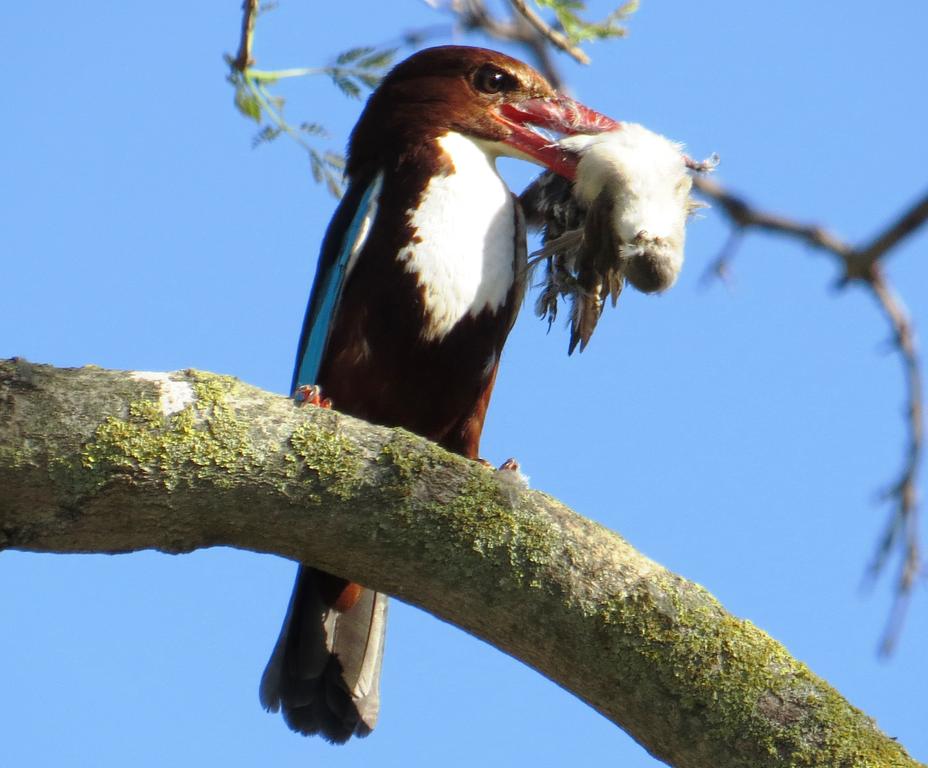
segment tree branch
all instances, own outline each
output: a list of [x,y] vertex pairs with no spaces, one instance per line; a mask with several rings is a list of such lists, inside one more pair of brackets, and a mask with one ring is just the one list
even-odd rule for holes
[[524,0],[508,0],[513,8],[544,38],[554,47],[566,53],[580,64],[590,64],[590,58],[583,50],[571,43],[567,36],[547,24],[544,19],[529,7]]
[[243,0],[242,6],[243,14],[240,41],[238,51],[231,65],[243,74],[253,63],[252,48],[255,24],[258,13],[258,0]]
[[0,363],[0,547],[41,552],[126,552],[148,548],[177,553],[218,544],[278,554],[314,564],[411,602],[483,638],[567,688],[632,735],[655,756],[677,766],[915,766],[902,747],[757,627],[730,615],[707,592],[640,555],[617,535],[579,516],[543,493],[527,491],[480,465],[448,453],[404,431],[374,427],[335,412],[297,405],[229,378],[191,371],[163,374],[106,371],[98,368],[56,369],[17,359]]
[[913,233],[928,221],[928,192],[908,209],[903,212],[899,217],[874,238],[870,244],[864,246],[860,249],[863,259],[874,262],[880,259],[903,239]]
[[842,240],[821,227],[758,209],[707,176],[695,176],[694,185],[700,193],[717,203],[733,225],[732,235],[706,273],[726,277],[731,260],[744,232],[755,229],[792,238],[830,254],[837,259],[843,271],[840,287],[856,282],[863,284],[876,301],[892,330],[894,344],[903,365],[905,382],[907,442],[902,469],[898,478],[884,495],[893,505],[867,574],[871,580],[878,576],[894,553],[898,553],[900,565],[896,582],[894,603],[881,643],[880,652],[885,655],[891,653],[899,635],[909,601],[922,567],[919,538],[917,476],[924,445],[923,416],[924,412],[921,364],[913,324],[905,304],[892,289],[881,267],[881,261],[893,247],[928,222],[928,192],[889,224],[869,242],[857,247]]
[[443,7],[458,19],[463,30],[467,32],[480,31],[497,40],[508,42],[523,46],[538,68],[555,89],[559,90],[563,88],[564,82],[551,56],[549,41],[519,13],[514,13],[508,21],[501,20],[488,10],[483,0],[452,0]]

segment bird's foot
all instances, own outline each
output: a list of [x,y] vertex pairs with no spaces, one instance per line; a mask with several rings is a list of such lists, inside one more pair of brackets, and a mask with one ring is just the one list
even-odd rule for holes
[[520,465],[518,461],[514,458],[510,457],[499,466],[498,471],[509,471],[520,472]]
[[489,460],[479,457],[474,460],[483,466],[483,467],[497,471],[514,471],[518,472],[520,469],[520,464],[516,459],[511,457],[505,461],[497,468]]
[[488,460],[481,458],[477,458],[476,461],[485,467],[494,471],[503,484],[510,487],[515,490],[524,490],[529,488],[529,478],[521,472],[520,463],[514,458],[509,458],[496,469]]
[[331,399],[323,396],[322,389],[319,385],[300,385],[294,392],[293,397],[299,406],[308,404],[327,409],[333,408]]
[[512,491],[523,491],[529,489],[529,477],[522,473],[519,462],[514,458],[509,458],[500,465],[496,472],[498,478],[503,486],[507,487]]

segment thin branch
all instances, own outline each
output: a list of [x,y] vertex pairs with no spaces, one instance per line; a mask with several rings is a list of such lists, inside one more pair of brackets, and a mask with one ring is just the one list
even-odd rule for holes
[[294,67],[272,71],[253,69],[255,61],[252,50],[256,19],[260,9],[257,0],[245,0],[242,6],[243,14],[239,50],[235,57],[225,56],[231,70],[228,80],[235,88],[234,104],[241,113],[261,126],[253,141],[254,146],[276,139],[281,134],[287,134],[307,152],[313,177],[318,182],[325,182],[333,196],[341,197],[343,184],[343,160],[335,152],[320,152],[305,137],[325,134],[324,127],[315,123],[304,123],[299,126],[291,125],[283,115],[284,98],[270,94],[269,88],[281,80],[309,76],[326,75],[346,95],[360,97],[365,88],[373,89],[379,80],[379,72],[389,64],[395,51],[365,47],[358,47],[342,53],[333,65],[322,67]]
[[853,248],[819,226],[801,223],[789,218],[754,208],[743,198],[734,194],[713,179],[705,176],[695,176],[693,179],[694,187],[704,195],[719,204],[730,220],[736,227],[744,229],[752,228],[793,237],[815,248],[827,251],[837,256],[843,261],[850,259],[854,253]]
[[512,483],[512,472],[496,473],[402,431],[375,427],[327,409],[306,407],[226,377],[192,371],[164,374],[108,371],[98,368],[60,369],[14,360],[0,363],[0,548],[47,552],[190,551],[201,547],[230,546],[298,559],[413,603],[475,634],[531,666],[583,700],[626,731],[656,757],[680,768],[775,767],[917,766],[903,748],[762,630],[728,613],[707,591],[647,559],[614,533],[582,517],[550,497]]
[[882,571],[893,552],[900,553],[900,568],[896,583],[894,601],[881,644],[881,654],[891,653],[898,637],[912,591],[922,568],[918,533],[918,494],[917,477],[924,445],[924,413],[921,362],[911,318],[901,298],[891,289],[879,262],[887,253],[928,221],[928,193],[917,201],[868,243],[856,247],[816,225],[801,222],[755,208],[711,178],[696,176],[693,184],[701,193],[718,204],[733,226],[733,233],[707,271],[725,276],[741,234],[750,228],[790,237],[834,256],[843,269],[841,287],[853,281],[864,284],[876,301],[892,330],[895,347],[903,365],[905,380],[907,443],[901,475],[884,496],[894,504],[867,576],[872,580]]
[[570,42],[566,35],[554,29],[522,0],[508,0],[514,9],[536,29],[538,33],[558,49],[566,53],[579,63],[586,65],[590,63],[590,59],[584,51]]
[[452,0],[444,8],[457,17],[462,28],[466,31],[480,31],[497,40],[513,43],[524,47],[539,70],[556,90],[563,90],[564,81],[552,59],[550,46],[546,38],[520,14],[514,12],[510,20],[504,21],[493,15],[487,8],[483,0]]
[[237,54],[231,65],[240,72],[244,73],[254,62],[252,50],[254,31],[259,4],[258,0],[243,0],[242,8],[243,14],[240,43]]
[[894,503],[894,509],[871,568],[871,577],[875,578],[887,560],[893,547],[902,548],[904,553],[900,566],[895,601],[881,645],[881,653],[887,655],[891,653],[897,641],[910,597],[921,569],[921,562],[918,519],[917,474],[923,449],[924,431],[923,420],[922,379],[913,325],[904,306],[891,289],[877,265],[872,281],[868,282],[869,287],[894,330],[896,345],[903,361],[907,393],[906,415],[910,426],[906,459],[899,480],[891,486],[886,495]]
[[894,222],[890,225],[869,244],[860,248],[860,252],[864,258],[875,261],[880,259],[903,239],[913,233],[928,220],[928,192],[922,198],[917,201]]
[[719,279],[726,285],[731,286],[731,275],[730,264],[741,243],[744,233],[744,227],[734,226],[716,258],[709,264],[702,276],[702,282],[707,283],[711,280]]

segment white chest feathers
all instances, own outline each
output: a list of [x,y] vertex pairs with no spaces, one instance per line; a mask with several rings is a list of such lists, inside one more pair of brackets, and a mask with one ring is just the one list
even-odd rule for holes
[[416,236],[396,255],[408,272],[416,275],[424,296],[426,323],[422,335],[425,340],[435,341],[444,337],[467,315],[475,316],[485,310],[496,311],[504,302],[514,280],[515,214],[512,195],[496,171],[494,162],[472,139],[450,131],[436,141],[455,167],[451,174],[432,176],[417,207],[406,212]]

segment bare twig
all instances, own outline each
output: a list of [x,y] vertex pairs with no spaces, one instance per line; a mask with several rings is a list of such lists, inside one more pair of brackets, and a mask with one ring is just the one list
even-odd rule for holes
[[727,275],[729,264],[742,233],[751,228],[791,237],[836,257],[844,272],[840,283],[842,287],[853,281],[862,283],[873,296],[893,331],[894,343],[904,367],[906,394],[907,449],[900,478],[887,491],[885,498],[892,501],[893,509],[867,573],[871,580],[882,571],[893,552],[898,552],[901,559],[894,601],[881,644],[881,653],[890,654],[897,640],[911,594],[921,569],[921,559],[918,536],[917,474],[924,445],[923,410],[923,387],[920,358],[912,322],[904,304],[890,287],[879,262],[890,250],[928,221],[928,193],[920,199],[868,243],[855,247],[820,227],[757,209],[710,178],[699,176],[694,178],[694,186],[718,205],[735,228],[719,255],[707,269],[706,274]]
[[269,71],[254,69],[253,42],[257,15],[270,6],[259,6],[259,0],[243,0],[241,35],[237,55],[224,57],[231,68],[228,80],[235,88],[234,104],[241,113],[261,126],[253,141],[254,146],[273,140],[283,134],[288,135],[306,151],[310,161],[310,168],[315,182],[324,182],[334,197],[341,197],[344,178],[344,159],[336,152],[318,150],[306,137],[326,136],[325,128],[317,123],[305,122],[299,125],[290,124],[283,115],[284,97],[272,94],[270,87],[282,80],[297,77],[324,75],[328,77],[347,96],[360,97],[365,89],[373,89],[379,80],[379,72],[389,64],[394,53],[392,49],[357,47],[342,53],[332,65],[319,67],[294,67]]
[[740,246],[744,233],[744,227],[737,226],[732,228],[727,239],[716,258],[706,269],[701,280],[705,283],[718,278],[727,285],[731,286],[731,277],[730,264],[734,254]]
[[753,228],[794,237],[816,248],[831,252],[843,261],[849,259],[854,251],[853,248],[819,226],[800,223],[786,217],[755,209],[742,198],[728,191],[714,179],[704,176],[696,176],[693,180],[695,188],[722,208],[734,226],[744,229]]
[[583,50],[573,45],[567,37],[547,24],[537,13],[527,6],[524,0],[508,0],[514,9],[534,27],[537,32],[555,47],[571,56],[577,62],[583,64],[590,64],[590,59]]
[[243,0],[242,6],[243,14],[240,45],[236,56],[232,62],[232,66],[240,72],[244,73],[247,68],[253,64],[252,45],[255,23],[258,12],[258,0]]
[[875,262],[906,237],[914,232],[928,220],[928,193],[926,193],[869,244],[860,249],[861,254],[865,258]]
[[444,5],[444,9],[456,17],[462,29],[467,32],[479,31],[497,40],[513,43],[524,47],[537,67],[555,89],[561,90],[565,84],[553,61],[548,40],[521,15],[514,12],[510,21],[499,19],[488,10],[483,0],[452,0]]
[[904,553],[900,567],[894,604],[881,645],[881,653],[888,656],[893,650],[916,579],[921,570],[921,562],[918,526],[917,472],[923,447],[923,387],[917,347],[912,323],[904,306],[888,285],[878,264],[874,264],[873,276],[868,285],[894,330],[896,346],[900,351],[905,373],[907,393],[906,415],[910,426],[906,459],[899,479],[887,491],[886,498],[892,500],[894,509],[870,569],[870,578],[875,578],[882,569],[893,548],[901,548]]

